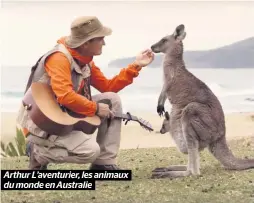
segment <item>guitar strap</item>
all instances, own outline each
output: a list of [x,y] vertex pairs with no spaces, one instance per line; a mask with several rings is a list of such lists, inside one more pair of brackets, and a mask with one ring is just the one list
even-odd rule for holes
[[41,56],[34,66],[31,68],[31,73],[28,80],[24,94],[25,94],[31,85],[35,71],[38,66],[38,65],[40,61],[44,55],[42,56]]
[[[103,100],[99,100],[98,103],[103,103],[108,104],[110,109],[112,109],[112,104],[110,100],[108,99],[101,99]],[[88,89],[89,93],[87,93],[91,96],[90,97],[92,101],[91,90],[91,74],[87,81],[88,85]],[[107,119],[107,127],[109,127],[111,122],[111,119]],[[92,71],[92,69],[91,71],[92,67],[90,63],[89,62],[88,66],[90,70],[90,74]]]
[[88,79],[88,85],[90,98],[92,99],[91,90],[91,68],[92,68],[89,62],[88,66],[90,70],[90,77]]

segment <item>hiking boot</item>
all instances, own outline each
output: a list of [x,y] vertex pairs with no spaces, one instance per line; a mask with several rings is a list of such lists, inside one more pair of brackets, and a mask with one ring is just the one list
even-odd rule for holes
[[29,161],[29,169],[32,170],[47,170],[47,164],[43,165],[39,163],[36,159],[34,155],[34,145],[33,143],[29,143],[29,154],[28,152],[30,160]]
[[118,166],[114,164],[110,165],[103,165],[91,164],[91,167],[90,165],[89,170],[124,170],[118,167]]

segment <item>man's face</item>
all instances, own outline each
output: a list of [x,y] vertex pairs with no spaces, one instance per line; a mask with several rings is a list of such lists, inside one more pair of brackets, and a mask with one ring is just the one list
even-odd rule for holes
[[82,46],[80,51],[83,52],[80,54],[88,56],[93,56],[100,55],[102,52],[102,46],[105,45],[104,37],[97,37],[99,38],[95,38],[91,40],[90,40],[83,45]]

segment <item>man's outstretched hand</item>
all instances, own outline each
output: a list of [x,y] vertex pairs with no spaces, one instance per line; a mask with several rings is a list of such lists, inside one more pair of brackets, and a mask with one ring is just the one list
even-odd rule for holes
[[147,49],[137,55],[136,58],[136,59],[134,63],[141,67],[144,67],[150,64],[154,59],[154,53],[151,51],[153,50]]

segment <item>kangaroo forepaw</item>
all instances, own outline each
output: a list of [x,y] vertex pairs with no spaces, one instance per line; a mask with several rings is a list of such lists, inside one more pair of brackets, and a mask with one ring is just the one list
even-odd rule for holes
[[158,112],[159,116],[163,116],[163,113],[165,113],[165,110],[163,105],[158,105],[157,108],[157,114]]

